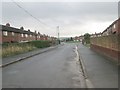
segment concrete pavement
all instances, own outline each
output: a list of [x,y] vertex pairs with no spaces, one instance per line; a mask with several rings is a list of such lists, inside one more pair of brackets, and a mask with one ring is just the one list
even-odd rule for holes
[[83,44],[78,44],[78,49],[80,56],[81,59],[84,65],[86,74],[87,74],[87,78],[94,87],[95,88],[118,88],[118,66],[117,66],[110,61],[105,58],[94,52],[89,48],[85,46],[81,45]]

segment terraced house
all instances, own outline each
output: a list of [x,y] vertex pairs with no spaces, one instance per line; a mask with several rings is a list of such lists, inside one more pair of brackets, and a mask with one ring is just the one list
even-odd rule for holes
[[105,29],[102,33],[103,36],[114,34],[119,35],[120,33],[120,18],[119,18],[115,21]]
[[34,32],[30,31],[30,29],[26,30],[25,31],[23,27],[20,28],[20,29],[12,27],[11,27],[9,23],[5,24],[7,25],[0,25],[1,28],[0,33],[0,43],[11,43],[18,42],[18,43],[22,42],[26,42],[36,40],[52,40],[50,39],[51,37],[50,36],[43,34],[44,35],[40,34],[40,32],[37,33],[36,31]]
[[118,62],[118,60],[120,60],[119,58],[120,54],[120,18],[115,21],[110,25],[100,34],[99,35],[101,36],[96,35],[95,37],[91,37],[91,49],[92,49],[104,55],[105,56],[106,56],[112,60],[116,62]]

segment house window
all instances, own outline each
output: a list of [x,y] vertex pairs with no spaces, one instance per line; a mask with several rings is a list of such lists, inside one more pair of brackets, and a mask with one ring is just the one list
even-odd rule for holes
[[4,36],[8,36],[8,32],[7,31],[3,31],[3,34]]
[[14,34],[16,33],[12,32],[12,36],[16,35]]
[[28,37],[27,33],[26,35],[25,33],[25,37]]
[[32,37],[32,35],[29,36]]
[[22,35],[21,33],[21,37],[24,37],[23,33]]
[[113,26],[114,30],[116,27],[115,23]]
[[37,37],[40,38],[40,36]]

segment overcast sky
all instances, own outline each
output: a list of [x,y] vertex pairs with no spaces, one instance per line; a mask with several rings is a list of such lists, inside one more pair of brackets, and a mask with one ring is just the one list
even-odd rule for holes
[[19,5],[25,9],[30,13],[37,18],[42,22],[46,24],[45,26],[33,18],[16,5],[15,3],[11,2],[3,2],[2,5],[2,24],[10,23],[12,27],[20,28],[22,25],[26,30],[29,29],[32,31],[36,30],[43,34],[47,34],[52,36],[56,36],[57,34],[56,26],[60,26],[60,36],[62,37],[75,36],[79,36],[84,34],[85,33],[90,33],[101,32],[107,28],[110,24],[118,18],[118,3],[116,2],[17,2]]

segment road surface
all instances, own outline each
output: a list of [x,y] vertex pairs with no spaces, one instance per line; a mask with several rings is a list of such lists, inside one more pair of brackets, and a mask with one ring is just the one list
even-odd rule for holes
[[[3,68],[3,88],[86,88],[86,84],[88,86],[88,88],[92,86],[94,88],[117,88],[118,86],[118,70],[117,66],[116,66],[108,60],[94,52],[87,47],[86,47],[81,44],[68,44],[66,42],[66,44],[55,49],[41,54],[35,56],[22,61],[8,66]],[[80,56],[82,59],[85,69],[87,77],[86,81],[88,82],[86,83],[78,60],[77,52],[76,54],[76,52],[77,50],[78,49]],[[77,49],[76,50],[76,45],[78,45],[78,47]]]
[[80,69],[76,53],[75,52],[75,44],[66,44],[64,45],[59,47],[51,51],[46,52],[33,57],[27,59],[22,61],[8,66],[3,68],[3,88],[84,88],[86,87],[85,84],[83,75],[81,69]]

